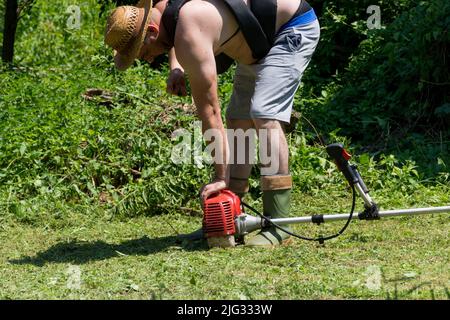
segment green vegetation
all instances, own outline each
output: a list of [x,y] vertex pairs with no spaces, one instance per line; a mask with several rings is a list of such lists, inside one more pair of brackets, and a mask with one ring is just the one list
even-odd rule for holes
[[[399,159],[413,159],[421,164],[424,173],[431,176],[435,175],[439,170],[434,161],[430,163],[429,158],[449,158],[448,142],[450,135],[449,82],[450,78],[448,56],[450,37],[448,30],[450,23],[450,5],[448,1],[437,0],[433,1],[384,1],[380,3],[383,29],[369,30],[361,17],[366,11],[351,10],[344,5],[326,9],[323,20],[324,29],[321,45],[318,51],[320,57],[316,57],[307,75],[303,95],[304,99],[298,102],[298,107],[316,123],[320,123],[323,129],[328,132],[339,127],[339,134],[351,137],[353,142],[362,143],[370,152],[395,152]],[[356,8],[367,8],[371,1],[356,1]]]
[[[15,65],[0,67],[0,272],[0,298],[176,299],[328,299],[341,298],[364,299],[449,299],[448,217],[444,215],[392,219],[379,222],[353,222],[345,234],[323,246],[297,241],[291,245],[269,250],[238,248],[234,250],[208,250],[202,244],[176,243],[174,235],[197,229],[202,220],[196,194],[203,183],[208,182],[210,166],[174,165],[169,157],[176,141],[170,137],[178,127],[194,131],[195,109],[190,98],[171,97],[165,93],[166,66],[155,70],[142,63],[123,74],[114,69],[110,53],[103,45],[105,18],[97,1],[62,1],[57,3],[38,1],[29,14],[20,21],[16,44]],[[296,100],[295,107],[303,116],[290,133],[291,166],[295,187],[292,215],[346,212],[350,209],[350,196],[343,179],[318,142],[343,142],[349,149],[374,197],[383,209],[450,205],[448,81],[449,5],[443,0],[425,1],[379,1],[384,29],[366,31],[367,1],[310,1],[321,12],[322,40]],[[320,226],[295,226],[298,233],[311,236],[336,232],[342,225],[337,223]],[[78,2],[82,12],[80,29],[68,29],[66,7]],[[225,106],[232,89],[232,72],[220,77],[220,95]],[[258,173],[256,169],[248,202],[259,206]],[[81,283],[79,287],[69,285],[71,266],[79,267]],[[84,97],[89,88],[102,88],[110,97]],[[320,136],[305,119],[312,122]]]

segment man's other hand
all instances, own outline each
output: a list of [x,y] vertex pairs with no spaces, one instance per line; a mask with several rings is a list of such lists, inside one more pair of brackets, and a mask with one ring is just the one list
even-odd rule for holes
[[171,71],[167,80],[167,84],[166,91],[171,94],[179,96],[186,96],[187,94],[186,83],[184,75],[184,73],[181,69],[177,68],[176,68],[172,70]]

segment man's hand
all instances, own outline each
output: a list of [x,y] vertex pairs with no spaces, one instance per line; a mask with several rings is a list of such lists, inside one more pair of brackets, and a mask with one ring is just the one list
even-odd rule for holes
[[216,179],[211,182],[211,183],[204,185],[200,191],[200,197],[202,208],[203,206],[205,201],[209,196],[222,190],[226,188],[227,184],[225,180],[216,178]]
[[171,94],[181,96],[186,96],[187,94],[186,83],[184,75],[184,73],[181,69],[177,68],[176,68],[172,70],[171,71],[168,78],[167,83],[166,91]]

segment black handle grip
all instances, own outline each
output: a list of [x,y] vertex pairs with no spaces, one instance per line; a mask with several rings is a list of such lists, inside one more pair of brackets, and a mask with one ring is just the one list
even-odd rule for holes
[[359,181],[348,161],[352,156],[344,149],[343,145],[338,143],[327,145],[326,150],[329,155],[335,162],[338,168],[344,175],[350,185],[354,185]]

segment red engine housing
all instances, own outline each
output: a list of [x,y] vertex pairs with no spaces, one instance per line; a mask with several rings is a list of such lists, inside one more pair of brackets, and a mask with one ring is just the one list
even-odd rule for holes
[[207,238],[214,237],[219,237],[231,235],[234,235],[236,231],[234,218],[242,214],[240,198],[230,190],[222,190],[221,192],[207,199],[204,204],[203,226],[203,230]]

